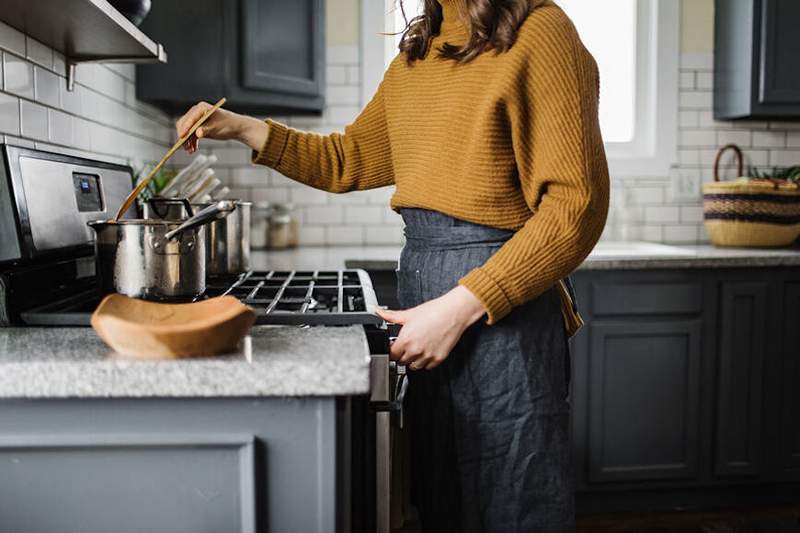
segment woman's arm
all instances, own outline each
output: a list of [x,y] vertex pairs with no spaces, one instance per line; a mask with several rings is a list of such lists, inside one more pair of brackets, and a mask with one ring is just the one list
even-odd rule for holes
[[[514,97],[509,99],[508,106],[513,144],[522,191],[533,214],[523,227],[487,262],[461,279],[460,283],[476,295],[487,310],[490,324],[499,320],[514,307],[535,298],[578,267],[590,252],[602,233],[608,209],[609,187],[608,171],[598,119],[599,82],[596,64],[580,41],[572,24],[558,8],[537,10],[532,15],[532,35],[542,35],[541,39],[521,39],[520,46],[528,44],[526,70],[520,74]],[[544,24],[549,31],[537,31],[538,24]]]
[[[327,135],[300,131],[271,120],[264,121],[223,110],[218,111],[197,131],[196,136],[188,141],[186,147],[190,152],[196,150],[198,138],[236,139],[254,149],[253,162],[269,166],[290,178],[313,187],[335,193],[376,188],[393,184],[394,178],[383,104],[382,84],[373,98],[353,123],[346,127],[344,133],[334,133]],[[206,103],[200,103],[193,107],[176,125],[179,135],[186,132],[210,105]]]

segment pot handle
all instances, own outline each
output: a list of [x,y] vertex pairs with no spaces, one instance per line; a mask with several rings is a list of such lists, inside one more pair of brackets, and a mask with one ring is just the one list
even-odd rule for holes
[[184,222],[177,228],[168,232],[164,236],[167,241],[183,232],[212,222],[225,217],[236,208],[236,202],[232,200],[221,200],[203,209],[193,216]]

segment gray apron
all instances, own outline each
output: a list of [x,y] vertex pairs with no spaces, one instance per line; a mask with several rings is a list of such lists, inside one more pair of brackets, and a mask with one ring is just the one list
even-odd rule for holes
[[[409,371],[409,386],[406,398],[411,435],[412,498],[419,511],[425,533],[517,532],[562,532],[574,529],[574,481],[569,429],[568,379],[569,355],[558,293],[553,288],[532,301],[518,307],[496,324],[488,327],[482,319],[468,329],[443,364],[433,370]],[[399,302],[403,308],[413,307],[448,292],[472,269],[483,264],[512,236],[513,232],[460,221],[437,212],[418,209],[402,209],[406,238],[398,269]]]

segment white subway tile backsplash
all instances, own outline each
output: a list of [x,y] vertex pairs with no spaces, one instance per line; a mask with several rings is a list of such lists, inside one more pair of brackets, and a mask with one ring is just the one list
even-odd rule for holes
[[343,64],[350,65],[358,64],[360,60],[360,55],[358,45],[340,45],[338,46],[328,46],[326,51],[327,57],[327,63],[330,65],[339,65]]
[[332,225],[326,227],[326,244],[331,245],[362,245],[364,242],[364,227],[359,225]]
[[331,86],[327,88],[326,97],[328,104],[333,105],[350,105],[357,106],[360,98],[359,89],[357,86]]
[[703,206],[687,206],[689,205],[680,207],[680,221],[683,223],[697,223],[702,222],[703,218]]
[[343,206],[326,206],[312,206],[304,209],[304,221],[313,225],[341,224],[344,220]]
[[33,139],[47,141],[49,136],[48,127],[48,115],[47,108],[41,105],[25,100],[20,100],[20,125],[21,135]]
[[0,21],[0,48],[13,52],[21,56],[25,56],[25,35],[19,31]]
[[680,72],[679,85],[680,89],[687,89],[691,90],[696,88],[695,83],[696,75],[697,74],[693,71]]
[[721,130],[717,132],[717,139],[716,144],[720,146],[730,144],[735,144],[742,148],[749,148],[751,144],[751,131],[735,131]]
[[663,204],[665,200],[665,195],[663,187],[636,187],[630,187],[625,189],[626,195],[626,204],[634,206],[638,205],[641,206],[659,204]]
[[73,145],[73,117],[63,112],[52,109],[48,109],[49,135],[49,141],[55,144],[67,146]]
[[361,225],[378,224],[383,222],[383,215],[385,211],[389,211],[388,205],[384,207],[374,206],[348,206],[344,207],[344,211],[345,221],[350,224],[363,224]]
[[752,145],[756,148],[764,148],[785,147],[786,143],[787,135],[785,131],[754,131]]
[[696,53],[682,53],[680,61],[680,68],[687,70],[698,70],[705,71],[713,69],[713,53],[698,52]]
[[0,93],[0,132],[16,136],[20,135],[20,113],[19,98],[2,93]]
[[326,72],[326,83],[329,85],[345,85],[348,81],[347,77],[348,67],[341,65],[332,65],[327,67]]
[[679,133],[679,146],[683,147],[690,146],[694,147],[707,146],[717,146],[717,133],[713,130],[686,130]]
[[353,105],[332,105],[328,108],[327,115],[331,125],[347,125],[354,121],[354,120],[358,115],[360,111],[359,106]]
[[11,54],[3,53],[3,63],[4,90],[9,93],[28,98],[34,98],[34,93],[33,66],[25,60]]
[[790,166],[800,165],[800,150],[771,150],[769,153],[769,164],[773,166],[787,167]]
[[34,76],[35,98],[40,103],[53,107],[60,107],[60,89],[63,79],[50,71],[38,66],[34,67]]
[[685,129],[695,128],[699,127],[699,112],[690,110],[688,111],[679,111],[679,127]]
[[394,226],[371,226],[373,225],[365,227],[365,244],[370,245],[381,245],[402,244],[403,240],[403,234],[402,227]]
[[[52,68],[53,72],[62,77],[66,76],[66,60],[63,54],[54,51],[53,56],[53,66]],[[64,81],[64,85],[66,85],[66,81]]]
[[327,203],[328,193],[324,191],[319,190],[308,187],[291,188],[290,198],[292,202],[297,205],[324,205]]
[[26,37],[26,57],[33,62],[48,69],[53,69],[53,50],[40,42],[30,37]]
[[301,226],[299,229],[299,243],[306,246],[313,245],[321,245],[325,244],[325,228],[316,226]]
[[692,244],[697,242],[697,225],[665,225],[663,229],[664,233],[664,241],[668,243],[681,244]]
[[644,211],[644,220],[648,223],[677,223],[680,219],[680,211],[679,207],[667,206],[655,206],[651,207],[647,207]]
[[703,90],[709,90],[713,89],[713,72],[697,72],[696,77],[696,88]]
[[708,91],[682,91],[679,97],[681,109],[707,109],[711,107],[712,103],[712,92]]
[[361,77],[361,69],[360,65],[353,65],[348,67],[347,68],[347,82],[352,85],[356,85],[360,83]]

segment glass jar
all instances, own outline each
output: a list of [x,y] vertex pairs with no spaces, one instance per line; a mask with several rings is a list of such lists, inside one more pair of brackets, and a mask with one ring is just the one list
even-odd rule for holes
[[282,249],[296,247],[298,243],[299,226],[294,213],[294,208],[292,204],[274,204],[271,209],[269,220],[269,249]]
[[271,215],[271,203],[263,201],[261,202],[255,202],[252,209],[251,226],[251,248],[256,249],[264,249],[268,248],[269,242],[269,219]]

